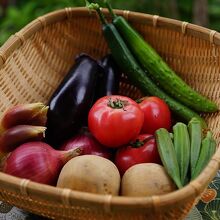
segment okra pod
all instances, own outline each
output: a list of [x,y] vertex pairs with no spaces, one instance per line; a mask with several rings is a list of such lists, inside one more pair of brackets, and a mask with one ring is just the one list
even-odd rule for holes
[[197,161],[195,169],[191,177],[191,180],[195,179],[203,170],[206,167],[214,153],[215,153],[216,149],[216,141],[213,139],[212,134],[210,131],[208,131],[206,136],[202,141],[201,151],[199,157],[198,161]]
[[197,162],[199,157],[201,147],[202,137],[202,126],[200,121],[195,118],[194,118],[189,122],[188,127],[188,128],[190,139],[190,149],[191,153],[190,160],[190,170],[191,174],[194,172],[196,165]]
[[171,177],[177,186],[179,188],[181,188],[183,186],[181,182],[180,176],[179,167],[177,159],[176,154],[173,143],[171,139],[170,134],[166,129],[162,128],[156,131],[156,140],[158,149],[160,156],[160,157],[165,168],[170,177]]
[[180,173],[180,177],[182,185],[184,185],[186,180],[189,166],[190,158],[190,141],[188,132],[187,127],[184,123],[178,122],[173,126],[174,140],[174,147],[176,152],[177,160],[179,165]]

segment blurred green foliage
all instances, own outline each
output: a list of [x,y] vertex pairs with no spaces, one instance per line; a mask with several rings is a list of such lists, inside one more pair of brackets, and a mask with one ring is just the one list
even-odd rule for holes
[[[31,21],[39,16],[43,15],[48,12],[58,9],[66,7],[70,7],[85,6],[84,0],[21,0],[17,0],[15,4],[8,7],[5,13],[5,16],[1,16],[0,25],[0,45],[5,42],[8,37],[19,30],[25,25]],[[193,2],[192,0],[149,0],[111,0],[112,4],[114,8],[130,10],[148,13],[151,14],[157,14],[161,16],[169,17],[187,21],[192,22],[192,18]],[[208,0],[208,5],[209,17],[210,23],[209,28],[217,30],[220,30],[219,17],[220,19],[220,0]],[[176,2],[177,9],[175,13],[171,10],[172,2]],[[97,2],[101,3],[101,0],[97,0]],[[0,14],[4,11],[0,10]]]
[[0,22],[0,44],[1,44],[12,34],[18,31],[19,30],[28,23],[39,16],[40,16],[46,13],[60,8],[67,7],[73,5],[73,6],[78,5],[81,1],[74,1],[74,4],[67,0],[29,0],[28,2],[25,0],[19,0],[17,4],[15,5],[9,6],[6,11],[6,16],[3,17]]

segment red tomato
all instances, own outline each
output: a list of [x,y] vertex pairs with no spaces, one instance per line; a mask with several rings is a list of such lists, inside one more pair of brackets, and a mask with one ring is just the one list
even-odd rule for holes
[[110,147],[118,147],[127,143],[137,137],[142,127],[144,119],[144,115],[139,106],[136,102],[129,98],[124,96],[113,95],[111,96],[106,96],[101,98],[94,104],[89,113],[88,118],[88,126],[90,131],[99,142],[104,145]]
[[136,164],[143,163],[156,163],[161,164],[160,156],[158,152],[156,142],[154,136],[150,134],[142,134],[138,135],[137,139],[129,145],[118,149],[116,153],[115,161],[115,165],[117,166],[120,173],[122,175],[124,174],[126,170]]
[[153,134],[154,134],[157,129],[161,128],[165,128],[168,130],[170,130],[171,124],[171,113],[169,108],[167,104],[161,99],[157,97],[144,97],[139,104],[140,107],[144,113],[144,121],[142,129],[142,133]]
[[116,156],[115,159],[115,163],[121,175],[123,175],[127,169],[136,164],[145,163],[156,163],[161,164],[161,162],[159,154],[157,148],[155,139],[153,135],[145,134],[140,134],[134,142],[133,142],[128,146],[123,147],[117,150]]

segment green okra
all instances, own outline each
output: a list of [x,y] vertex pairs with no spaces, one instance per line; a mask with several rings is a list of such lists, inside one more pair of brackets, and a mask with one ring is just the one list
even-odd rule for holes
[[196,165],[197,162],[199,157],[201,147],[202,137],[202,127],[201,123],[197,118],[193,118],[189,123],[188,125],[188,129],[190,138],[190,153],[191,151],[190,158],[190,173],[192,174],[194,172]]
[[171,177],[177,186],[179,188],[181,188],[183,186],[181,182],[180,175],[179,167],[177,159],[176,154],[173,143],[171,139],[170,134],[166,129],[162,128],[161,128],[156,131],[156,140],[158,149],[160,156],[160,157],[165,168],[170,177]]
[[212,133],[209,131],[208,131],[206,136],[202,141],[201,149],[199,157],[197,162],[196,165],[194,172],[192,173],[191,180],[195,179],[203,170],[206,167],[214,153],[215,153],[216,149],[216,142],[212,136]]
[[190,140],[188,131],[187,127],[184,123],[178,122],[173,126],[174,140],[174,146],[176,153],[177,160],[179,165],[180,173],[180,177],[182,185],[185,185],[186,180],[189,166],[190,158]]

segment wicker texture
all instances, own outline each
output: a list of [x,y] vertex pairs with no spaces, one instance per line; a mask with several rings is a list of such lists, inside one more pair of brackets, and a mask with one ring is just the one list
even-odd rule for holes
[[[100,24],[95,13],[89,13],[85,8],[67,9],[54,12],[48,15],[38,18],[8,40],[0,50],[0,113],[14,104],[40,101],[46,103],[54,90],[60,82],[72,64],[75,56],[83,51],[98,59],[107,53],[107,46],[101,32]],[[56,219],[130,219],[134,220],[145,219],[160,220],[183,219],[192,207],[198,197],[215,175],[220,163],[220,148],[207,167],[198,178],[182,189],[166,195],[141,198],[129,198],[105,196],[60,189],[24,180],[0,173],[0,199],[37,214]],[[184,22],[148,15],[123,11],[115,11],[125,16],[129,21],[159,53],[167,62],[188,84],[220,105],[220,67],[219,63],[220,57],[220,34],[210,30]],[[204,115],[218,142],[220,135],[220,113]],[[124,76],[120,85],[120,93],[135,98],[141,97],[141,93],[133,86],[128,84]]]

